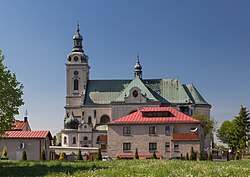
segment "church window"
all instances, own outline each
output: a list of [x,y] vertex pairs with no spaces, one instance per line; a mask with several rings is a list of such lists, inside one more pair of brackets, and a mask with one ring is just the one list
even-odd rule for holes
[[105,115],[103,115],[100,119],[100,123],[102,124],[106,124],[106,123],[110,122],[110,120],[109,116]]
[[67,137],[64,137],[64,144],[67,144]]
[[138,95],[138,91],[136,90],[134,90],[132,94],[135,99]]
[[96,110],[94,110],[94,118],[96,118]]
[[92,124],[92,119],[90,115],[88,118],[88,124]]
[[179,106],[179,108],[180,112],[181,112],[188,115],[190,114],[190,111],[188,110],[190,110],[188,106]]
[[73,137],[73,143],[71,144],[76,144],[76,137]]
[[79,90],[79,83],[78,79],[74,79],[74,90]]

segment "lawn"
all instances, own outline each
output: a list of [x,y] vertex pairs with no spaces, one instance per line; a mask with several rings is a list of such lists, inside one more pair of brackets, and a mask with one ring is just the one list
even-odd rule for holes
[[25,162],[21,161],[0,161],[0,176],[16,176],[20,177],[27,176],[92,176],[107,176],[111,177],[116,176],[154,176],[159,177],[164,176],[174,176],[178,177],[185,176],[202,176],[200,177],[209,176],[214,177],[225,176],[250,177],[250,160],[244,160],[225,162],[196,161],[162,160],[115,160],[108,162],[97,161],[81,162],[62,162],[58,161],[40,162],[35,162],[29,161]]

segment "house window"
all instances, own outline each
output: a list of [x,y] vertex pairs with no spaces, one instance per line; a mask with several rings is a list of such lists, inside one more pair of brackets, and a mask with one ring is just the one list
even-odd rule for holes
[[178,143],[174,143],[174,151],[179,151],[179,144]]
[[67,137],[64,137],[64,144],[67,144]]
[[156,134],[156,127],[154,126],[150,126],[149,129],[149,134]]
[[131,143],[123,143],[123,150],[126,151],[131,150]]
[[167,142],[165,144],[165,151],[170,151],[170,144],[171,143]]
[[131,127],[123,127],[123,134],[126,135],[130,135],[131,133]]
[[96,110],[94,110],[94,118],[96,118]]
[[78,79],[74,79],[74,90],[79,90],[79,83]]
[[157,143],[149,143],[149,151],[156,150],[157,150]]
[[107,145],[103,143],[101,144],[100,145],[100,149],[102,150],[106,150],[107,149]]
[[168,135],[170,134],[170,126],[165,126],[165,134]]
[[73,137],[73,143],[71,144],[76,144],[76,137]]

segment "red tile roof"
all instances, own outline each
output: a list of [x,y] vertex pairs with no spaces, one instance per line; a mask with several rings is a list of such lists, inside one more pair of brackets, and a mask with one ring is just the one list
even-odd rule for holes
[[4,137],[2,138],[7,139],[42,139],[47,137],[48,135],[51,140],[52,138],[51,133],[48,131],[6,131]]
[[21,121],[16,121],[12,123],[12,128],[10,129],[15,130],[23,130],[23,129],[27,124],[27,122]]
[[172,140],[177,141],[191,141],[189,140],[194,141],[199,141],[199,138],[197,134],[193,133],[173,133],[173,136]]
[[[113,121],[110,123],[108,124],[126,124],[145,123],[199,123],[200,121],[189,116],[171,107],[151,107],[149,108],[144,108],[138,111],[123,117]],[[147,112],[161,112],[163,111],[172,113],[168,116],[170,117],[144,117],[143,118],[142,113]]]

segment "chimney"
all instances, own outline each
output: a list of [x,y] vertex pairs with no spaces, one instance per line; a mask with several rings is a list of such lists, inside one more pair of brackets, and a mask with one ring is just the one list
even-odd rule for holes
[[27,117],[25,115],[24,120],[24,122],[27,122]]

